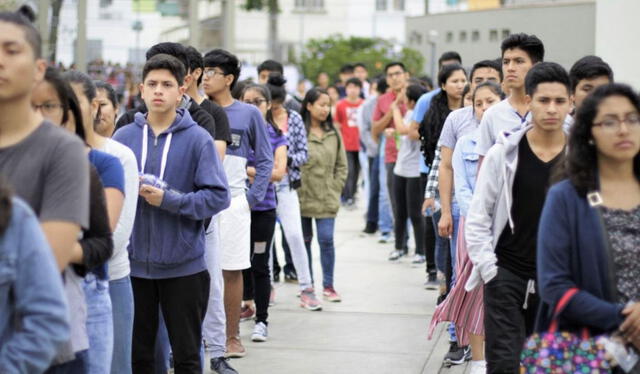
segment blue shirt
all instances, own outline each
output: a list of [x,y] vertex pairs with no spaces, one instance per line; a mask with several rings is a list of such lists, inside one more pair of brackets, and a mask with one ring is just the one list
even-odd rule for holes
[[454,181],[455,195],[460,211],[461,216],[466,217],[468,212],[476,182],[477,176],[479,156],[475,150],[479,134],[478,129],[472,132],[463,136],[457,142],[452,157],[452,164],[454,176]]
[[124,183],[124,170],[118,158],[107,153],[93,149],[89,150],[89,159],[91,163],[96,169],[100,177],[100,179],[104,188],[115,188],[125,194]]

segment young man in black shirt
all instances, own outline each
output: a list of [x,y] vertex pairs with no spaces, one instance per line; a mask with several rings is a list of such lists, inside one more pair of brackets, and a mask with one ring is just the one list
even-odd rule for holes
[[521,348],[527,335],[532,333],[538,300],[535,284],[536,274],[536,249],[538,225],[553,167],[562,160],[566,139],[562,123],[571,109],[572,99],[569,75],[560,65],[553,63],[538,63],[530,70],[525,78],[526,100],[532,116],[527,126],[510,134],[506,133],[501,134],[498,141],[488,152],[480,170],[466,225],[466,238],[470,257],[475,267],[466,287],[469,291],[484,282],[485,321],[487,373],[518,373]]

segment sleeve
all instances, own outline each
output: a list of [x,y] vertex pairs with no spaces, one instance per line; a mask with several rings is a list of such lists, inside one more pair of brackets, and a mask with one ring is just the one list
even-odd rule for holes
[[[11,336],[3,340],[0,350],[0,368],[7,373],[39,373],[45,371],[60,348],[70,337],[69,312],[66,304],[62,280],[51,250],[33,214],[29,212],[14,228],[18,233],[18,255],[15,285],[12,289],[16,321],[19,326]],[[14,205],[14,215],[17,211],[18,205]]]
[[503,174],[500,169],[504,159],[501,155],[502,149],[494,147],[488,154],[480,170],[474,193],[470,204],[465,226],[465,236],[469,257],[474,266],[472,273],[465,287],[469,292],[482,281],[486,284],[497,274],[496,257],[494,252],[493,233],[493,218],[503,185]]
[[438,188],[439,168],[442,160],[441,155],[441,149],[439,144],[434,155],[434,160],[430,169],[428,180],[425,192],[425,199],[436,198],[438,194]]
[[383,117],[384,115],[382,111],[381,106],[383,96],[380,96],[376,102],[375,108],[374,108],[372,120],[375,121],[377,121]]
[[479,127],[479,134],[478,141],[476,145],[476,152],[481,156],[486,155],[489,150],[495,143],[495,138],[493,132],[492,119],[493,115],[491,110],[490,112],[484,114]]
[[455,111],[452,111],[447,117],[443,126],[438,143],[442,146],[452,149],[454,149],[456,144],[456,138],[454,132],[454,127],[457,123],[459,114]]
[[125,196],[123,208],[119,219],[113,234],[114,252],[125,247],[130,238],[135,218],[135,213],[137,208],[139,184],[138,179],[138,169],[136,159],[132,151],[127,148],[122,158],[122,165],[124,173],[125,189]]
[[358,122],[360,135],[360,140],[364,143],[367,153],[369,157],[373,157],[377,154],[378,146],[375,142],[372,137],[371,131],[372,123],[372,112],[373,106],[368,103],[370,102],[367,102],[358,108],[357,113]]
[[217,153],[212,139],[207,139],[197,153],[197,162],[194,181],[195,191],[187,193],[182,193],[172,190],[165,191],[160,208],[164,209],[175,214],[182,215],[194,220],[203,220],[211,217],[230,206],[230,195],[227,181],[222,164]]
[[[569,212],[567,208],[567,192],[563,192],[560,185],[556,185],[548,193],[541,216],[537,239],[537,259],[539,291],[542,300],[553,308],[568,289],[577,287],[574,281],[575,277],[571,272],[571,255],[573,242],[571,238],[575,236],[569,223]],[[623,306],[608,302],[599,298],[588,292],[580,290],[571,300],[561,314],[564,319],[569,319],[574,324],[590,327],[594,327],[604,331],[610,331],[616,329],[624,320],[621,314]],[[578,220],[582,217],[574,217]]]
[[208,132],[212,139],[215,139],[216,135],[215,124],[212,115],[205,110],[200,107],[196,102],[192,100],[189,109],[189,111],[194,121]]
[[60,142],[50,160],[46,172],[45,182],[43,188],[43,200],[39,218],[41,222],[54,221],[64,221],[77,224],[84,228],[89,227],[89,190],[90,186],[89,177],[89,162],[82,142],[74,140],[73,142]]
[[106,200],[103,186],[97,173],[92,165],[90,168],[91,187],[90,196],[90,224],[88,230],[84,231],[83,238],[78,241],[83,251],[83,261],[84,269],[75,268],[79,271],[79,275],[83,272],[104,264],[112,256],[113,248],[112,234],[110,229],[106,204]]
[[336,131],[338,138],[338,146],[334,171],[334,180],[336,183],[336,190],[341,192],[343,189],[346,182],[348,170],[346,155],[344,144],[340,135],[338,131]]
[[466,217],[469,209],[469,205],[473,195],[473,190],[467,181],[466,169],[462,149],[464,146],[463,142],[466,138],[461,138],[456,145],[452,157],[452,163],[454,179],[454,188],[455,196],[459,206],[461,216]]
[[229,122],[226,113],[222,107],[215,103],[211,102],[212,106],[212,111],[211,115],[213,116],[215,124],[215,135],[214,140],[225,141],[229,146],[232,142]]
[[268,185],[269,185],[273,166],[273,153],[271,147],[264,120],[258,110],[252,112],[251,125],[249,131],[250,137],[249,141],[255,153],[255,162],[256,174],[253,183],[247,192],[247,198],[251,207],[264,199]]
[[299,168],[307,162],[308,157],[307,140],[307,136],[305,127],[301,117],[297,112],[289,112],[289,129],[290,137],[288,155],[289,167]]
[[101,176],[101,180],[104,188],[113,188],[117,189],[123,193],[123,196],[127,192],[125,191],[124,170],[119,160],[115,157],[108,155],[106,155],[111,157],[105,157],[104,164],[104,168]]
[[418,100],[414,109],[412,120],[418,123],[422,122],[427,111],[430,105],[431,100],[431,96],[426,93],[425,92]]
[[344,102],[345,101],[341,100],[337,103],[336,108],[334,122],[338,123],[340,127],[340,130],[343,131],[343,127],[345,126],[345,107]]

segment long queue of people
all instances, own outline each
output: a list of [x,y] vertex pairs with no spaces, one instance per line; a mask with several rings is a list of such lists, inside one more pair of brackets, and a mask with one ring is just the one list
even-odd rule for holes
[[[380,241],[395,244],[388,259],[395,262],[408,255],[411,231],[415,242],[414,264],[426,264],[425,287],[441,290],[429,333],[440,322],[449,322],[450,349],[443,362],[450,366],[471,360],[472,373],[518,373],[523,343],[535,331],[546,331],[554,320],[564,330],[615,335],[636,351],[640,346],[640,97],[629,86],[614,83],[611,68],[597,56],[582,57],[568,72],[558,64],[544,61],[544,44],[534,35],[514,34],[502,41],[500,59],[476,62],[468,75],[457,52],[442,55],[435,91],[427,80],[411,78],[402,62],[387,63],[384,75],[369,83],[364,64],[341,69],[342,85],[333,89],[311,88],[300,103],[285,91],[282,65],[269,59],[258,67],[259,83],[239,82],[240,64],[236,56],[221,48],[202,54],[192,47],[163,42],[148,49],[140,87],[142,104],[119,117],[115,89],[78,71],[60,72],[40,59],[40,36],[30,21],[19,13],[0,13],[0,282],[0,369],[5,372],[90,373],[166,373],[171,365],[176,373],[202,373],[206,355],[213,372],[235,373],[228,359],[247,355],[239,335],[241,320],[255,319],[251,340],[268,341],[269,307],[276,297],[273,284],[279,277],[299,283],[299,306],[314,312],[322,309],[311,264],[314,221],[322,272],[322,296],[326,302],[341,302],[335,283],[334,221],[340,207],[355,207],[363,170],[367,196],[365,234],[380,232]],[[286,261],[282,267],[277,262],[273,235],[279,222]]]

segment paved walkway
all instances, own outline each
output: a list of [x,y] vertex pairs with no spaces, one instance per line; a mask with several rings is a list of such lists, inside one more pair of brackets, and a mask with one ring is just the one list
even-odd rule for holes
[[[393,244],[379,244],[376,236],[366,236],[360,232],[364,226],[363,208],[353,211],[341,210],[336,223],[336,255],[335,286],[344,300],[340,303],[323,303],[323,312],[311,312],[300,308],[296,297],[297,285],[284,283],[276,284],[276,305],[270,308],[269,342],[253,344],[250,340],[253,322],[241,322],[241,336],[248,353],[245,358],[232,360],[230,364],[242,374],[277,374],[405,373],[409,374],[434,373],[456,374],[465,372],[465,366],[441,370],[441,361],[448,348],[447,337],[441,325],[431,341],[427,340],[427,327],[435,308],[436,292],[424,290],[425,265],[413,266],[408,258],[391,264],[386,257],[393,248]],[[322,283],[317,245],[314,249],[314,273],[318,277],[315,282]]]

